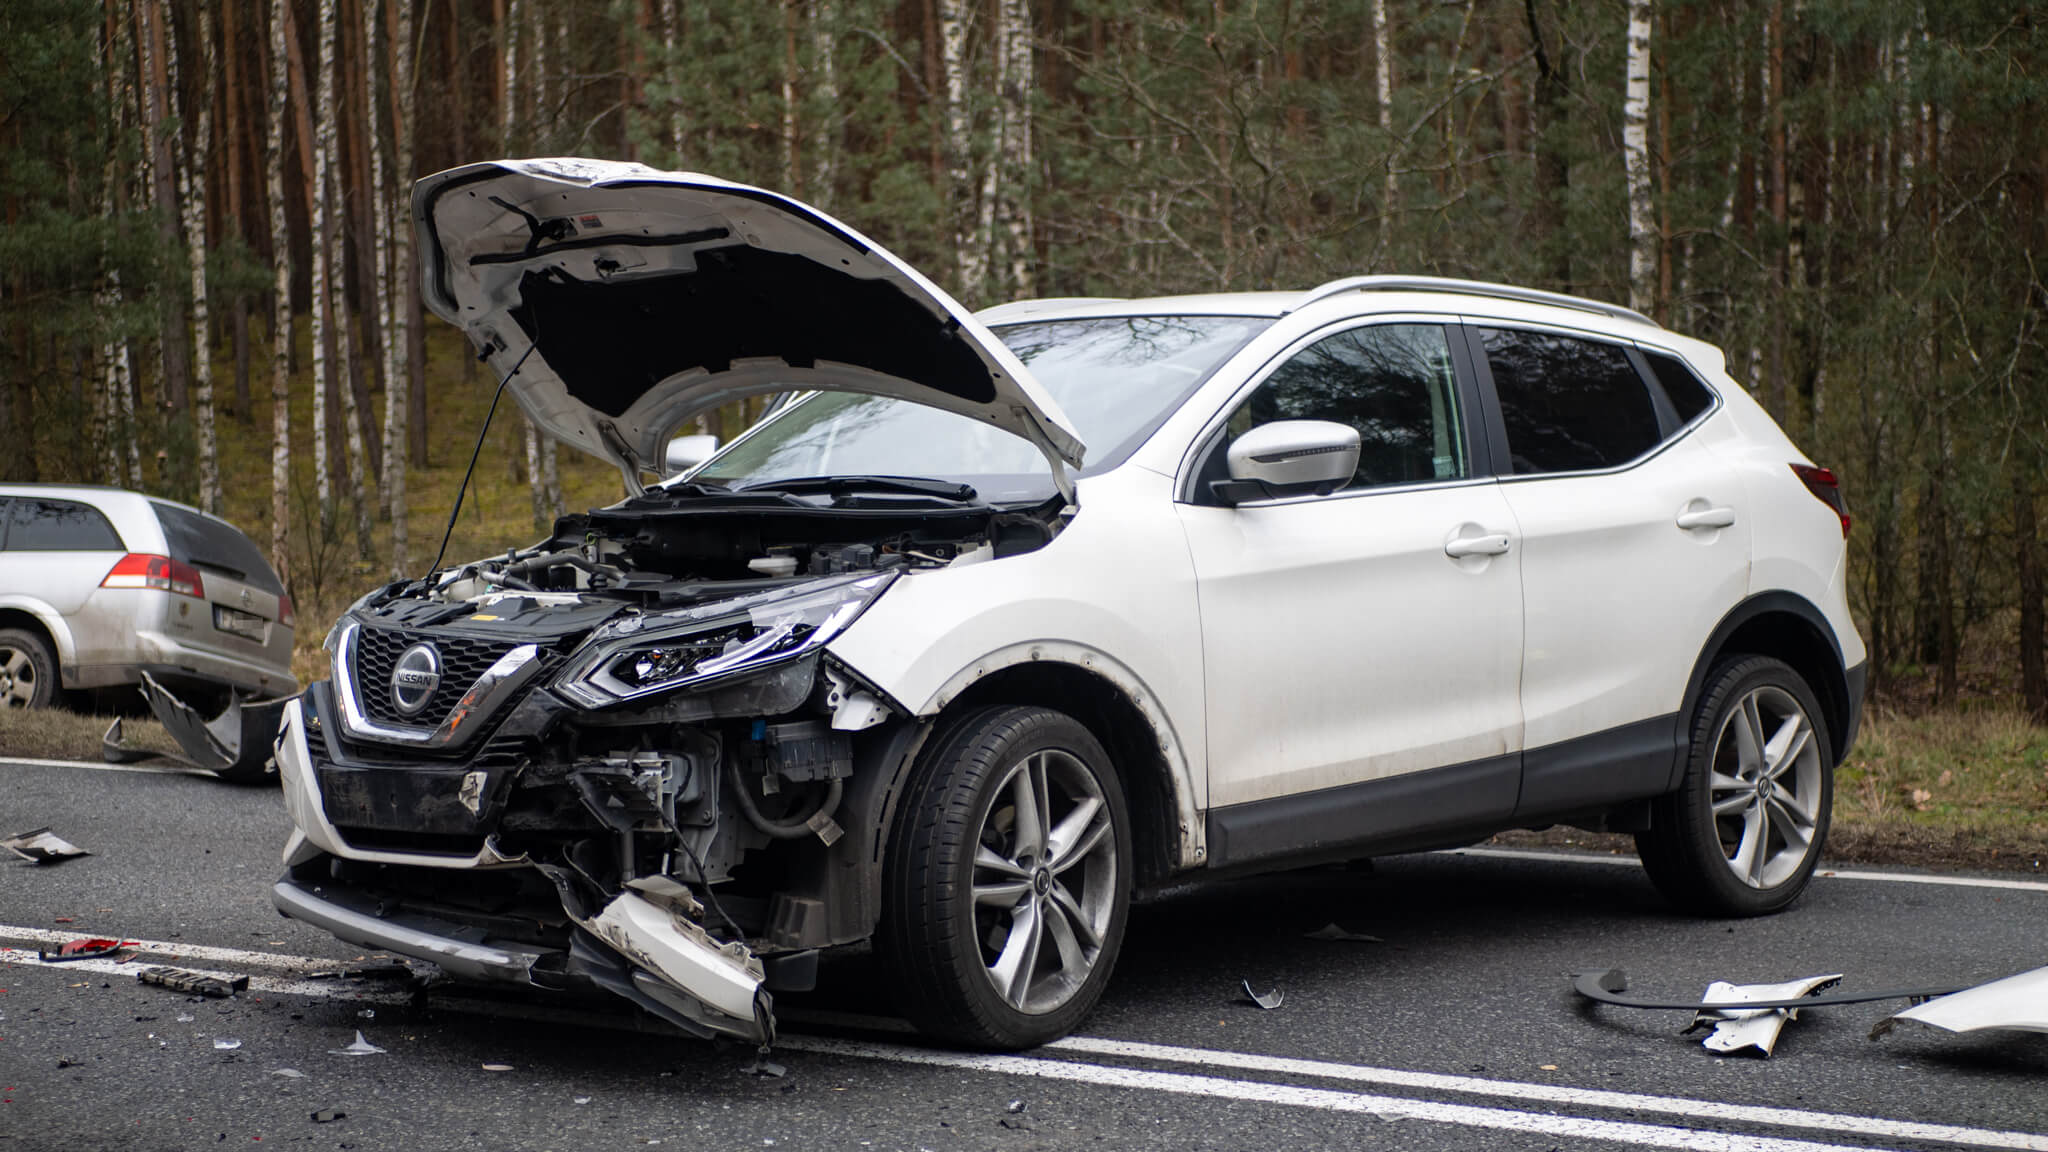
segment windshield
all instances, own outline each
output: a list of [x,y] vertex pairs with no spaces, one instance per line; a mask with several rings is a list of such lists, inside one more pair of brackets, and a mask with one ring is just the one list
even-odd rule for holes
[[[843,393],[817,393],[788,408],[710,462],[692,478],[736,488],[777,479],[835,475],[927,476],[968,483],[988,502],[1040,499],[1054,490],[1045,457],[1030,442],[976,420],[908,401]],[[1046,321],[1005,326],[995,331],[1061,408],[1088,448],[1084,476],[1115,468],[1232,353],[1273,322],[1270,318],[1234,316],[1142,316]]]

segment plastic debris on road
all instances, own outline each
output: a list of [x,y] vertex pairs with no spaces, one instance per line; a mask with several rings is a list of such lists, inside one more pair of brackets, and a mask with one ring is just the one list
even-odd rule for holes
[[310,1114],[311,1120],[316,1123],[329,1123],[346,1117],[346,1113],[337,1109],[329,1109],[316,1110]]
[[354,1042],[346,1047],[329,1050],[329,1054],[343,1056],[365,1056],[377,1054],[383,1054],[386,1050],[368,1043],[359,1029],[355,1034]]
[[92,854],[53,834],[50,828],[43,827],[0,840],[0,848],[5,848],[19,858],[30,861],[39,866],[58,864],[70,859]]
[[508,1064],[496,1063],[485,1063],[481,1065],[481,1070],[492,1072],[508,1072],[514,1070],[514,1066]]
[[296,1069],[290,1068],[279,1068],[271,1071],[269,1075],[293,1079],[297,1079],[306,1078],[306,1074]]
[[1265,993],[1255,992],[1248,979],[1242,982],[1243,989],[1250,1002],[1263,1010],[1272,1010],[1280,1008],[1284,999],[1284,993],[1277,987]]
[[137,972],[137,982],[162,986],[178,992],[217,998],[229,998],[236,992],[246,990],[249,983],[249,977],[245,975],[222,977],[203,972],[155,965]]
[[136,947],[138,942],[104,938],[82,938],[68,941],[55,950],[38,950],[38,957],[44,963],[58,963],[117,955],[125,949]]
[[1335,942],[1384,943],[1380,937],[1348,930],[1332,921],[1321,928],[1303,934],[1306,939]]
[[2048,1033],[2048,968],[2038,968],[1920,1003],[1883,1020],[1871,1031],[1872,1040],[1888,1033],[1898,1020],[1911,1020],[1956,1034],[1996,1028]]
[[221,1051],[232,1051],[237,1050],[242,1046],[242,1042],[238,1039],[230,1037],[219,1037],[214,1040],[213,1045],[214,1049]]

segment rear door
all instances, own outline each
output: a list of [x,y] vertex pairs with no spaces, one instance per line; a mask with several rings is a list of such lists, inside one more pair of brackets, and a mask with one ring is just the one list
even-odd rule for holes
[[293,629],[281,620],[285,602],[283,585],[253,542],[232,525],[189,509],[152,499],[151,506],[163,531],[171,559],[199,570],[207,611],[172,615],[167,625],[177,640],[194,648],[281,669],[290,668]]
[[13,496],[4,513],[4,550],[0,550],[0,595],[46,606],[63,619],[69,638],[68,669],[132,659],[133,623],[111,624],[95,614],[81,612],[111,568],[127,553],[124,541],[106,515],[83,501],[36,495]]
[[1711,630],[1747,592],[1751,528],[1745,489],[1699,428],[1714,399],[1704,387],[1679,395],[1648,373],[1642,354],[1630,344],[1580,333],[1479,323],[1467,330],[1498,403],[1501,489],[1522,533],[1521,573],[1526,611],[1521,696],[1526,739],[1518,817],[1549,814],[1662,792],[1671,780],[1680,733],[1677,714],[1692,667]]

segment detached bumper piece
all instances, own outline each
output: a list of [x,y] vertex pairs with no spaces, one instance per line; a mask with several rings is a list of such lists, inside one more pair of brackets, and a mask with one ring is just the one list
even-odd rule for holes
[[431,962],[456,977],[478,982],[523,985],[559,991],[584,984],[612,992],[696,1037],[724,1034],[766,1045],[774,1040],[772,1001],[764,986],[763,964],[742,943],[718,943],[702,928],[660,904],[633,893],[622,893],[594,917],[580,920],[566,948],[547,948],[495,938],[476,926],[411,907],[397,906],[380,896],[339,885],[314,884],[288,875],[273,886],[272,901],[283,915],[320,927],[348,943]]
[[[176,740],[192,763],[230,780],[253,781],[267,776],[284,706],[291,697],[260,701],[233,699],[219,715],[209,720],[171,693],[147,672],[141,673],[140,689],[154,714]],[[115,719],[103,738],[103,757],[111,763],[127,763],[153,755],[125,744],[120,719]]]

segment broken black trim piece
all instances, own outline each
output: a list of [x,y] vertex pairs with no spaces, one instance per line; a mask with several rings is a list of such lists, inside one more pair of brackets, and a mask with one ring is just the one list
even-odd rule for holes
[[1722,1002],[1695,1000],[1669,1001],[1623,995],[1628,985],[1626,974],[1621,968],[1577,974],[1573,983],[1573,990],[1581,996],[1609,1006],[1651,1010],[1714,1011],[1724,1009],[1759,1010],[1786,1008],[1804,1008],[1863,1003],[1894,999],[1907,999],[1919,1002],[1953,994],[1964,989],[1956,986],[1913,989],[1893,989],[1856,993],[1835,993],[1777,1000],[1733,1001]]

